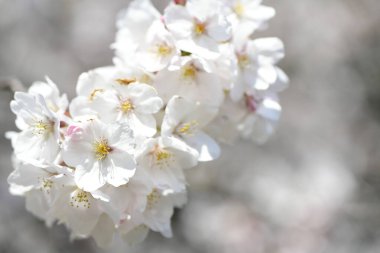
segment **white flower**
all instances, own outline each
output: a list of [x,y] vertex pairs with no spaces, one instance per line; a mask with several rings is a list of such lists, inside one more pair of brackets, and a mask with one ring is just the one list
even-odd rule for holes
[[200,162],[212,161],[220,156],[220,147],[215,140],[230,142],[241,137],[263,143],[273,132],[282,112],[277,96],[286,86],[288,80],[286,74],[275,65],[284,57],[284,45],[277,38],[251,39],[254,31],[265,28],[267,21],[275,14],[272,8],[261,5],[261,0],[173,0],[165,10],[163,17],[149,0],[134,0],[126,11],[119,15],[117,23],[118,30],[115,43],[111,46],[116,50],[112,66],[101,67],[80,75],[76,88],[77,95],[69,104],[66,95],[60,95],[57,86],[48,78],[43,82],[35,82],[26,93],[17,92],[11,104],[12,111],[17,115],[16,125],[22,131],[5,133],[14,148],[13,163],[14,170],[8,178],[10,193],[26,197],[26,208],[51,226],[55,222],[66,225],[71,232],[71,239],[93,238],[100,247],[109,247],[116,236],[121,236],[127,243],[132,244],[143,241],[150,230],[161,233],[166,237],[172,236],[171,219],[175,208],[185,204],[187,183],[185,173]]
[[182,97],[174,96],[169,102],[167,106],[161,129],[161,136],[175,136],[180,138],[190,146],[197,150],[198,154],[198,161],[210,161],[216,159],[220,154],[220,149],[218,144],[202,130],[211,122],[218,112],[218,108],[211,106],[205,106],[201,104],[190,101]]
[[172,96],[177,95],[185,97],[193,101],[198,101],[207,105],[217,106],[221,104],[224,98],[223,86],[218,75],[212,71],[212,66],[205,60],[192,56],[178,57],[168,68],[161,71],[157,74],[154,85],[160,95],[166,103],[169,101]]
[[287,79],[286,75],[277,67],[275,65],[284,55],[284,47],[282,41],[276,38],[267,38],[263,39],[250,40],[241,48],[237,48],[235,53],[236,55],[236,73],[231,90],[231,96],[235,101],[240,100],[245,92],[252,94],[257,91],[265,91],[269,90],[272,92],[278,92],[282,90],[286,87]]
[[218,1],[188,0],[185,6],[173,4],[166,8],[164,16],[165,24],[177,40],[177,45],[181,50],[199,55],[208,58],[216,58],[219,54],[218,45],[229,40],[231,36],[231,26],[224,15],[220,14],[220,5]]
[[119,230],[125,240],[130,243],[137,240],[142,241],[146,236],[150,229],[156,232],[159,232],[166,237],[172,237],[171,224],[171,218],[174,212],[174,208],[183,206],[187,201],[185,192],[174,193],[173,191],[154,189],[146,196],[147,200],[146,210],[139,215],[132,217],[132,222],[127,221],[120,226]]
[[114,240],[115,232],[116,230],[114,222],[112,220],[107,214],[103,213],[99,218],[96,225],[93,229],[90,234],[95,241],[98,246],[102,248],[107,249],[111,246]]
[[137,60],[135,54],[138,47],[144,42],[147,31],[154,21],[160,18],[160,14],[152,4],[150,0],[134,0],[129,6],[129,8],[120,14],[117,23],[118,31],[116,36],[116,40],[112,47],[115,51],[118,60],[129,66],[133,66]]
[[61,96],[59,91],[55,83],[53,83],[47,76],[46,78],[46,82],[37,82],[33,83],[31,87],[28,89],[28,93],[34,95],[42,95],[44,98],[46,102],[47,107],[52,111],[59,114],[65,114],[68,107],[68,100],[66,94],[64,94]]
[[252,35],[252,33],[258,29],[262,29],[266,27],[267,21],[275,16],[275,11],[273,8],[261,5],[262,0],[223,0],[224,4],[228,7],[226,14],[233,27],[233,33],[234,39],[245,39]]
[[94,101],[101,95],[106,92],[110,91],[114,92],[119,90],[119,88],[135,83],[146,83],[148,84],[152,82],[152,77],[148,74],[140,69],[131,67],[126,68],[122,65],[118,67],[103,67],[81,74],[78,80],[77,87],[77,97],[74,98],[70,105],[70,114],[74,119],[89,118],[93,118],[98,114],[93,107]]
[[191,168],[197,165],[198,155],[196,151],[177,138],[171,137],[159,137],[146,140],[145,142],[136,153],[136,158],[138,165],[138,175],[140,170],[144,172],[148,178],[152,181],[154,186],[161,189],[172,189],[177,192],[185,189],[185,178],[183,173],[183,169]]
[[52,191],[55,192],[56,199],[49,210],[48,215],[50,219],[57,219],[59,223],[63,223],[72,231],[73,237],[88,237],[94,229],[102,213],[103,213],[108,209],[109,199],[106,195],[99,191],[89,192],[79,188],[74,181],[74,176],[72,173],[68,173],[57,179],[53,183]]
[[115,224],[118,225],[124,222],[129,219],[133,216],[144,211],[147,203],[146,196],[152,191],[153,187],[152,181],[144,174],[144,178],[137,175],[134,175],[128,183],[119,187],[114,187],[110,185],[105,186],[101,190],[105,195],[109,196],[110,203],[109,204],[108,214]]
[[129,220],[124,223],[120,225],[119,231],[123,240],[130,245],[134,245],[143,242],[146,238],[149,233],[149,227],[144,224],[143,224],[135,219],[131,219],[129,222]]
[[114,90],[105,91],[94,100],[91,107],[102,121],[106,123],[121,122],[128,122],[135,134],[135,135],[152,136],[156,133],[156,122],[153,114],[158,112],[163,105],[163,101],[157,95],[157,91],[149,85],[137,83],[131,83],[133,84],[120,85]]
[[124,124],[114,124],[106,125],[98,121],[94,120],[83,123],[79,127],[71,126],[68,130],[66,140],[62,153],[62,157],[65,163],[70,166],[75,167],[75,181],[80,189],[87,191],[93,191],[98,189],[108,183],[116,187],[127,183],[130,178],[135,174],[135,161],[130,153],[133,146],[132,133],[128,125]]
[[60,120],[57,114],[49,109],[44,98],[40,95],[32,95],[21,92],[15,92],[15,100],[12,101],[10,105],[13,112],[17,115],[16,124],[21,131],[20,133],[11,138],[16,157],[25,161],[35,160],[51,162],[58,156],[60,137]]
[[235,141],[240,136],[245,139],[249,139],[259,143],[264,143],[273,133],[281,114],[281,107],[276,93],[264,94],[257,93],[253,95],[245,94],[242,99],[236,102],[230,99],[226,99],[216,119],[207,126],[207,130],[209,133],[220,141],[231,143]]
[[[99,245],[102,247],[108,247],[112,242],[115,235],[121,232],[122,237],[130,244],[138,243],[144,240],[149,230],[147,226],[141,224],[142,213],[146,210],[148,201],[147,196],[151,193],[153,189],[149,179],[142,181],[136,180],[136,175],[126,184],[119,187],[106,186],[101,189],[101,191],[105,196],[109,197],[109,202],[103,206],[107,215],[103,214],[99,219],[98,223],[93,230],[91,234]],[[128,228],[128,236],[126,234]]]
[[74,98],[70,104],[70,113],[73,118],[80,117],[86,115],[90,115],[93,113],[90,106],[95,98],[106,90],[111,88],[105,77],[108,72],[108,69],[102,68],[101,69],[97,69],[84,73],[80,74],[76,87],[77,97]]
[[65,167],[54,165],[25,163],[18,161],[15,170],[8,176],[8,183],[13,187],[17,186],[23,188],[23,191],[17,194],[23,194],[26,198],[26,209],[41,219],[47,219],[47,214],[51,206],[55,199],[54,193],[52,190],[56,180],[62,177],[62,173],[67,173],[69,170]]
[[148,71],[153,72],[159,71],[168,66],[172,59],[175,55],[179,55],[179,51],[176,47],[174,39],[170,33],[166,29],[164,23],[160,20],[156,20],[148,30],[146,40],[143,46],[139,47],[137,54],[137,58],[141,66]]
[[207,125],[206,130],[208,133],[220,142],[228,143],[229,144],[233,144],[238,138],[240,134],[237,127],[240,123],[246,114],[247,113],[245,109],[243,100],[238,102],[233,101],[228,95],[222,105],[215,119]]
[[163,190],[153,189],[151,193],[147,197],[147,205],[146,209],[143,214],[143,220],[144,224],[154,231],[159,232],[165,236],[170,237],[172,236],[171,225],[171,218],[174,212],[174,207],[182,207],[186,203],[187,199],[185,192],[175,192],[168,190]]
[[279,104],[277,96],[274,94],[263,97],[250,95],[245,95],[245,106],[246,114],[238,128],[244,138],[249,139],[261,143],[267,141],[268,137],[272,135],[274,131],[281,114],[281,107]]

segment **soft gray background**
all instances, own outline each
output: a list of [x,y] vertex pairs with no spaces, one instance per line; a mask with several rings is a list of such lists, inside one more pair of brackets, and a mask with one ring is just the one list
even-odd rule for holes
[[[66,229],[58,226],[48,230],[44,224],[25,211],[23,199],[9,195],[6,179],[12,169],[10,163],[11,148],[9,142],[1,136],[0,143],[0,252],[50,252],[143,252],[166,253],[209,252],[260,253],[380,253],[380,20],[380,2],[376,0],[267,0],[267,4],[276,7],[279,16],[271,22],[270,29],[256,36],[280,36],[287,46],[287,57],[281,64],[291,78],[291,86],[282,96],[284,114],[277,134],[265,145],[258,147],[249,143],[242,142],[235,146],[224,147],[222,159],[191,172],[189,203],[174,219],[174,238],[169,240],[152,233],[146,242],[134,248],[129,248],[119,243],[108,251],[99,250],[91,240],[70,243]],[[115,16],[120,9],[127,6],[128,1],[82,0],[0,0],[0,78],[17,77],[27,85],[48,75],[72,98],[77,77],[83,71],[111,63],[112,52],[109,48],[115,33]],[[14,129],[14,117],[8,109],[11,93],[2,90],[0,94],[0,112],[1,132]],[[158,6],[167,1],[155,0]]]

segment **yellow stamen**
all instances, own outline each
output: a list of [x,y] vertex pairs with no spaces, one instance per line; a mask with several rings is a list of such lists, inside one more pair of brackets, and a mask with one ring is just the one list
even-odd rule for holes
[[54,131],[53,130],[53,123],[47,122],[45,122],[41,120],[34,124],[34,128],[33,133],[36,135],[42,135],[46,133]]
[[187,79],[194,79],[196,76],[198,70],[197,69],[193,64],[191,64],[184,66],[182,69],[182,76]]
[[180,125],[178,129],[177,130],[178,133],[183,135],[188,134],[186,135],[191,135],[196,129],[196,128],[199,124],[196,120]]
[[136,78],[119,78],[121,79],[116,79],[116,82],[118,82],[118,84],[123,85],[128,85],[137,81]]
[[157,47],[157,53],[161,56],[167,56],[171,54],[172,52],[172,48],[168,46],[165,44],[159,44]]
[[153,157],[154,161],[154,163],[157,167],[162,169],[163,168],[167,167],[173,162],[173,158],[174,158],[172,153],[156,145],[152,151],[151,153]]
[[93,101],[99,92],[100,93],[104,92],[104,89],[94,89],[90,95],[89,98],[90,101]]
[[243,4],[239,1],[238,1],[236,5],[235,5],[233,9],[237,16],[241,17],[244,13],[245,9]]
[[250,60],[247,54],[237,54],[238,63],[241,68],[244,68],[249,65],[250,61]]
[[159,191],[157,189],[153,189],[151,193],[148,195],[147,196],[147,207],[148,209],[152,209],[158,202],[161,196],[160,195]]
[[206,31],[206,25],[207,24],[203,23],[196,22],[194,27],[194,31],[196,35],[199,35],[197,36],[204,34]]
[[125,113],[127,113],[133,110],[134,108],[132,102],[129,100],[125,100],[127,101],[123,101],[120,106],[121,111]]
[[168,152],[164,150],[160,150],[156,152],[156,160],[160,162],[164,160],[166,160],[170,158],[171,156],[172,155]]
[[42,181],[42,187],[45,189],[50,189],[53,185],[53,181],[48,179],[45,179],[45,177]]
[[96,158],[101,161],[102,160],[104,160],[112,150],[112,149],[108,144],[107,140],[103,139],[99,139],[101,140],[95,142],[94,145],[94,150]]
[[90,208],[91,204],[89,201],[90,197],[89,193],[82,190],[81,189],[77,189],[71,198],[70,204],[73,208],[74,207],[80,208],[78,207]]

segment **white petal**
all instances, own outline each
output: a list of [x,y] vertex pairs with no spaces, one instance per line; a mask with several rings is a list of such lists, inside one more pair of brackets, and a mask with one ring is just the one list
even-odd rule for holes
[[153,115],[149,115],[139,114],[135,113],[137,114],[131,114],[128,118],[128,122],[129,122],[132,129],[136,135],[139,135],[148,137],[152,137],[156,132],[156,121]]
[[207,31],[208,35],[216,41],[220,42],[224,42],[230,39],[232,33],[231,26],[225,18],[224,19],[222,15],[215,15],[210,21],[209,25],[207,27]]
[[172,5],[167,8],[166,8],[164,16],[165,22],[168,28],[173,34],[175,36],[179,38],[185,38],[190,36],[192,32],[193,27],[193,23],[192,18],[184,6]]
[[76,167],[75,174],[75,181],[79,188],[89,192],[94,191],[100,188],[106,184],[105,173],[101,170],[103,170],[102,163],[99,161],[96,162],[92,164],[89,164],[85,167],[80,165]]
[[198,161],[203,162],[211,161],[217,159],[220,155],[220,148],[216,141],[206,134],[202,132],[199,132],[198,134],[192,137],[186,138],[185,141],[191,146],[196,149],[199,153]]
[[47,201],[44,194],[42,194],[40,190],[32,190],[26,194],[26,209],[41,219],[45,219],[46,215],[50,208],[50,206]]
[[95,240],[98,246],[102,247],[103,248],[108,248],[112,244],[114,237],[115,230],[115,226],[113,222],[106,214],[102,214],[99,219],[97,224],[92,232],[92,236]]
[[149,232],[149,228],[147,226],[143,225],[137,225],[127,233],[123,233],[122,236],[123,240],[129,244],[130,245],[134,245],[143,242],[147,236]]
[[112,185],[116,187],[118,187],[124,184],[128,183],[129,179],[133,176],[135,172],[136,164],[133,158],[128,154],[127,153],[114,151],[109,156],[109,157],[111,164],[107,171],[107,182]]

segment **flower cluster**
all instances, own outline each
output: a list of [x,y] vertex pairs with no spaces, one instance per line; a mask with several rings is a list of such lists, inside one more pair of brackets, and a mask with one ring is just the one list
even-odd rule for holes
[[160,14],[149,0],[134,0],[126,11],[120,14],[117,24],[118,30],[115,42],[112,46],[115,51],[114,65],[95,69],[79,76],[76,88],[77,95],[70,103],[65,95],[61,95],[56,86],[50,79],[33,84],[27,92],[17,92],[10,108],[17,115],[16,124],[20,131],[7,134],[14,149],[14,170],[8,178],[11,193],[25,196],[27,209],[50,225],[56,222],[64,224],[72,231],[72,238],[82,238],[93,237],[100,246],[110,245],[116,234],[130,243],[142,241],[150,230],[158,232],[168,237],[172,235],[170,223],[174,208],[181,207],[186,201],[186,185],[185,170],[195,167],[200,162],[212,161],[220,155],[219,142],[232,142],[240,136],[262,142],[272,133],[281,111],[277,94],[287,86],[287,76],[275,65],[284,55],[282,42],[276,38],[252,39],[252,33],[266,27],[267,21],[275,15],[274,9],[262,5],[260,0],[175,0]]

